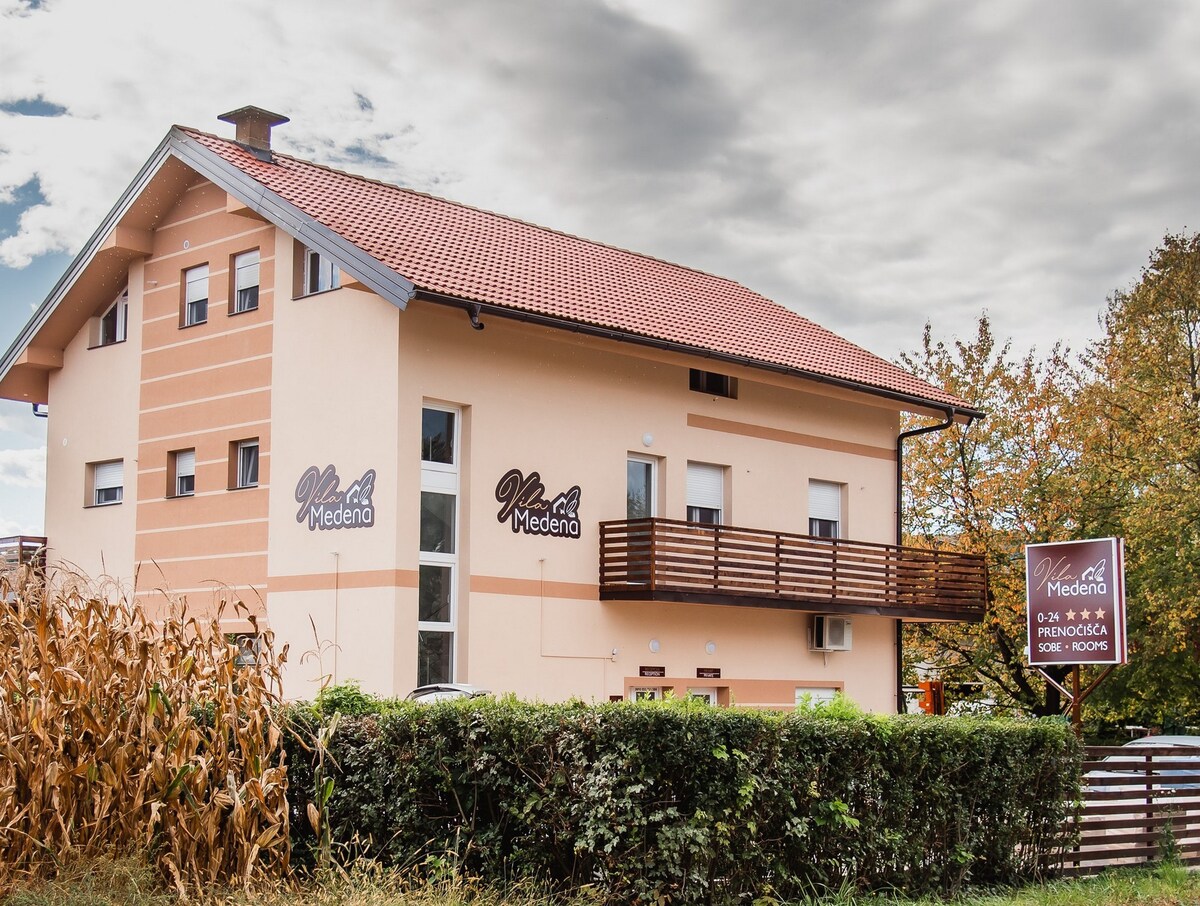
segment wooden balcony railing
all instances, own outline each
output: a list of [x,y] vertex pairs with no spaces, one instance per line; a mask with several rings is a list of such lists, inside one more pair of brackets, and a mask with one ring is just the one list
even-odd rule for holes
[[0,537],[0,569],[5,569],[27,564],[39,569],[45,569],[45,552],[47,541],[47,537],[18,535],[16,536]]
[[600,600],[649,600],[725,604],[818,611],[877,614],[916,620],[982,621],[987,601],[987,568],[982,557],[968,554],[662,519],[654,518],[600,523]]

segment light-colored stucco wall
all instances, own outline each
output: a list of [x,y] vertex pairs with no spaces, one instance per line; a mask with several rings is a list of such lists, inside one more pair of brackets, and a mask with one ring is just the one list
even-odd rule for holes
[[[92,579],[113,579],[110,591],[132,591],[137,490],[138,410],[135,404],[141,360],[144,265],[139,259],[129,265],[129,309],[126,341],[91,349],[93,325],[86,322],[64,350],[63,367],[50,373],[47,433],[47,484],[45,521],[50,563],[68,571],[75,570]],[[84,496],[88,483],[88,463],[124,459],[123,503],[93,508]],[[114,300],[95,299],[97,317]]]
[[[295,522],[295,503],[284,492],[272,495],[271,622],[296,651],[317,649],[310,618],[317,623],[326,675],[333,673],[331,641],[338,640],[337,678],[358,678],[371,691],[403,694],[416,683],[416,578],[419,558],[420,418],[424,403],[449,404],[462,410],[459,564],[456,679],[527,697],[603,699],[627,693],[642,665],[662,665],[680,695],[685,684],[726,689],[739,704],[788,707],[798,686],[838,687],[874,711],[895,707],[894,620],[855,615],[853,652],[809,652],[810,614],[713,605],[598,601],[598,522],[624,518],[627,454],[658,457],[662,516],[685,518],[687,462],[700,461],[728,466],[728,523],[806,533],[808,480],[814,478],[847,484],[844,534],[862,540],[893,541],[895,410],[811,384],[811,392],[781,386],[782,380],[741,370],[738,400],[715,398],[688,390],[688,366],[704,362],[492,317],[483,332],[472,330],[464,312],[417,301],[402,312],[368,293],[344,290],[294,302],[277,321],[274,427],[279,490],[293,488],[304,468],[334,463],[344,486],[369,467],[378,470],[375,527],[314,532]],[[497,520],[496,483],[511,468],[539,473],[549,496],[580,485],[582,537],[573,539],[518,534]],[[321,672],[309,667],[288,671],[295,682],[309,683]],[[721,680],[695,680],[697,667],[721,667]],[[288,694],[308,694],[294,683]]]
[[[310,696],[322,681],[359,680],[365,689],[388,694],[412,686],[410,678],[396,676],[396,648],[416,630],[400,633],[398,626],[415,626],[416,604],[410,589],[416,583],[414,558],[397,559],[396,535],[401,487],[397,458],[404,447],[396,433],[399,310],[374,293],[347,288],[296,298],[281,284],[276,314],[273,389],[274,486],[270,506],[269,608],[272,628],[290,648],[284,686],[289,695]],[[298,520],[297,484],[306,470],[334,466],[342,492],[373,469],[376,522],[371,528],[322,529]],[[280,231],[276,247],[279,274],[292,273],[293,240]],[[405,504],[411,506],[411,493],[404,487]]]

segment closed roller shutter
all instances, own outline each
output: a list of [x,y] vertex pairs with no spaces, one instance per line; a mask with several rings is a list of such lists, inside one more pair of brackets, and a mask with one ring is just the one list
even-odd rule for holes
[[97,490],[111,488],[123,487],[123,460],[95,464],[94,485]]
[[722,510],[724,503],[724,492],[723,485],[724,467],[701,463],[688,463],[687,478],[687,505]]
[[813,519],[820,519],[841,523],[841,508],[842,488],[840,484],[830,482],[813,480],[809,484],[809,517]]

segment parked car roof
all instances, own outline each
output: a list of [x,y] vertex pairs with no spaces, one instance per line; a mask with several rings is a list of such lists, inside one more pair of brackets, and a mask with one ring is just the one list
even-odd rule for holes
[[1162,793],[1200,789],[1200,736],[1188,735],[1153,735],[1132,740],[1121,747],[1129,750],[1168,748],[1198,749],[1196,754],[1160,755],[1161,762],[1153,764],[1153,770],[1147,771],[1142,756],[1135,752],[1112,754],[1103,759],[1104,767],[1088,771],[1086,777],[1089,789],[1112,792],[1127,790],[1143,795],[1149,786]]
[[462,698],[471,698],[489,695],[491,691],[469,684],[448,683],[422,685],[406,695],[406,700],[424,702],[431,702]]
[[1125,747],[1156,746],[1168,746],[1195,747],[1200,748],[1200,736],[1194,735],[1153,735],[1135,739],[1125,744]]

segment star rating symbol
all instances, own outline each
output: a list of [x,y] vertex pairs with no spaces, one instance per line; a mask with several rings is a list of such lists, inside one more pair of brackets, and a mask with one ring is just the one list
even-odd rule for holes
[[1082,619],[1086,620],[1091,618],[1091,613],[1086,608],[1082,610],[1081,615]]
[[1098,620],[1105,618],[1105,613],[1102,609],[1098,607],[1094,612],[1094,617]]
[[1075,620],[1076,616],[1076,612],[1072,609],[1070,609],[1066,612],[1067,620],[1071,621]]

